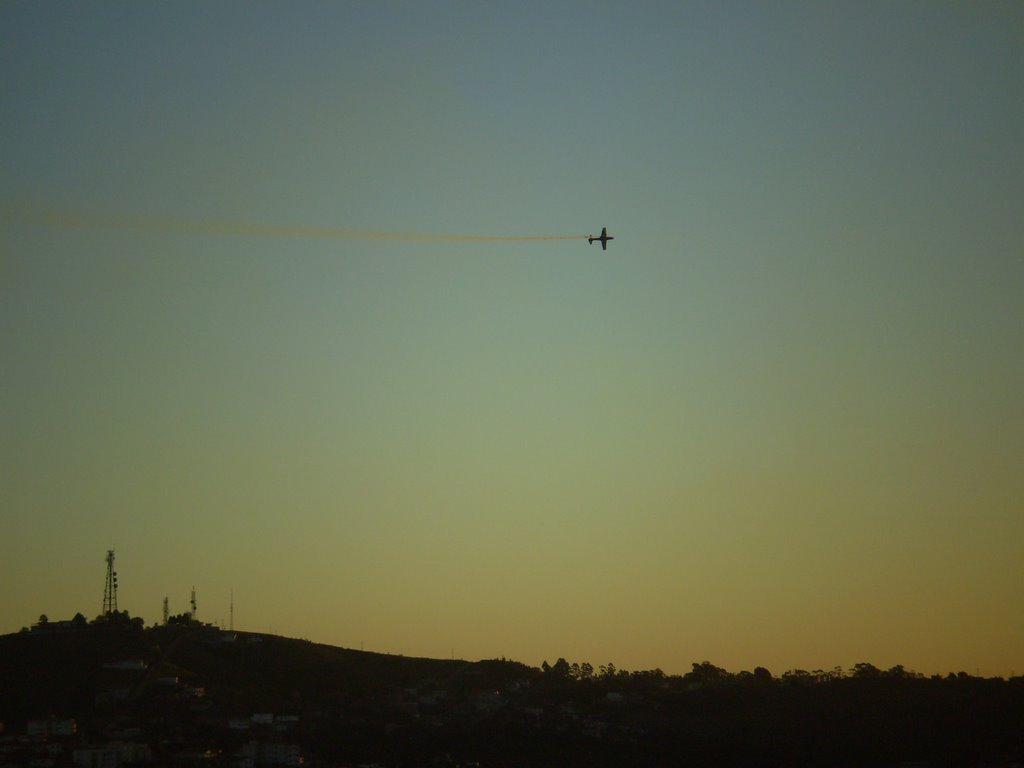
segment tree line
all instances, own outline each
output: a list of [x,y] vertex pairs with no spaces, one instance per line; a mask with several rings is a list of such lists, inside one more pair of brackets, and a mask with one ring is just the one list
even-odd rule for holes
[[[777,677],[763,666],[757,666],[751,671],[745,670],[732,673],[707,661],[693,662],[691,671],[681,675],[668,675],[659,668],[639,671],[629,671],[618,669],[610,662],[596,668],[589,662],[569,662],[564,658],[560,658],[553,664],[544,661],[540,667],[544,677],[553,680],[563,680],[585,682],[622,683],[637,682],[678,682],[694,687],[736,684],[761,684],[777,682],[792,684],[805,684],[826,683],[846,679],[864,680],[871,679],[889,679],[894,680],[927,679],[924,674],[908,669],[900,663],[885,670],[867,662],[859,662],[847,669],[837,665],[829,670],[816,669],[811,671],[797,668],[788,670]],[[941,675],[931,675],[929,679],[950,681],[977,678],[963,671]]]

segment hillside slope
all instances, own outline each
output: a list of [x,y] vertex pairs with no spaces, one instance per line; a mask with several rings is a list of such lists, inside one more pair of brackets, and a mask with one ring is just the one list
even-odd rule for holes
[[[91,627],[67,633],[25,633],[0,637],[0,720],[7,724],[7,740],[23,737],[30,721],[51,717],[75,718],[79,731],[64,744],[55,765],[70,765],[72,749],[133,742],[157,764],[188,763],[201,754],[204,765],[234,765],[249,758],[269,764],[283,755],[314,765],[375,763],[384,766],[474,764],[489,766],[593,765],[806,766],[891,766],[915,760],[932,766],[1017,765],[1024,763],[1024,678],[986,680],[961,674],[926,679],[898,668],[887,673],[860,664],[854,674],[821,679],[806,674],[774,678],[765,671],[732,675],[705,662],[683,677],[669,677],[658,672],[625,673],[609,667],[593,674],[563,660],[542,670],[505,660],[474,662],[413,658],[362,652],[267,635],[222,632],[210,627],[173,626],[148,629]],[[41,748],[23,739],[13,743],[27,765]]]

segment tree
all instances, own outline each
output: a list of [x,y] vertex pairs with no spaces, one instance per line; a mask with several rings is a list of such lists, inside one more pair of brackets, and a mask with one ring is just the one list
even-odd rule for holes
[[111,627],[140,629],[144,626],[144,622],[141,617],[132,618],[127,610],[119,611],[114,610],[100,615],[91,623],[94,625],[103,625]]
[[38,625],[41,626],[46,626],[48,623],[48,616],[44,613],[39,616]]
[[783,673],[782,680],[788,683],[799,683],[804,684],[812,682],[812,677],[806,670],[800,669],[792,669]]
[[706,685],[720,683],[728,680],[732,677],[724,668],[720,668],[707,661],[699,663],[694,662],[692,671],[684,676],[690,683],[696,683],[702,685]]
[[564,658],[560,657],[553,666],[549,667],[546,671],[556,678],[568,678],[571,673],[571,668],[568,662]]
[[864,679],[867,678],[876,678],[880,677],[882,673],[878,668],[871,664],[866,662],[861,662],[854,665],[851,669],[850,675],[851,677]]
[[922,675],[911,670],[906,670],[902,664],[897,664],[885,672],[885,676],[903,679],[906,678],[920,678]]
[[620,672],[619,676],[623,678],[628,678],[629,683],[639,689],[651,690],[660,688],[664,685],[666,677],[664,672],[659,668],[655,668],[650,670],[642,670],[634,671],[630,673]]

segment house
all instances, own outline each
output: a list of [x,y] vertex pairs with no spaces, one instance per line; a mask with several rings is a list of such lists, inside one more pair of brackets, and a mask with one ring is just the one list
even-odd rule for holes
[[242,757],[246,763],[253,766],[299,766],[303,764],[303,759],[298,745],[290,744],[250,741],[241,749]]
[[77,731],[77,725],[75,720],[71,718],[61,718],[52,717],[48,718],[28,721],[27,726],[27,735],[30,737],[42,738],[57,737],[69,737],[74,735]]
[[84,747],[73,751],[73,764],[82,768],[118,768],[123,765],[152,762],[152,752],[150,746],[143,743],[113,742],[104,746]]
[[133,670],[135,671],[147,669],[145,662],[141,659],[131,659],[129,660],[124,660],[104,663],[102,668],[110,670]]

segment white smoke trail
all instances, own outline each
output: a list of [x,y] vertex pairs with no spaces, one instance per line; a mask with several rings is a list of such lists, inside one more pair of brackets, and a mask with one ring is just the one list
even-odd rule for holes
[[166,233],[336,240],[363,239],[368,240],[447,241],[536,241],[585,239],[589,235],[485,235],[421,232],[395,232],[370,230],[366,229],[272,224],[242,221],[200,219],[194,220],[104,212],[92,210],[14,207],[5,206],[1,209],[3,220],[15,223],[91,230],[96,229],[152,233]]

